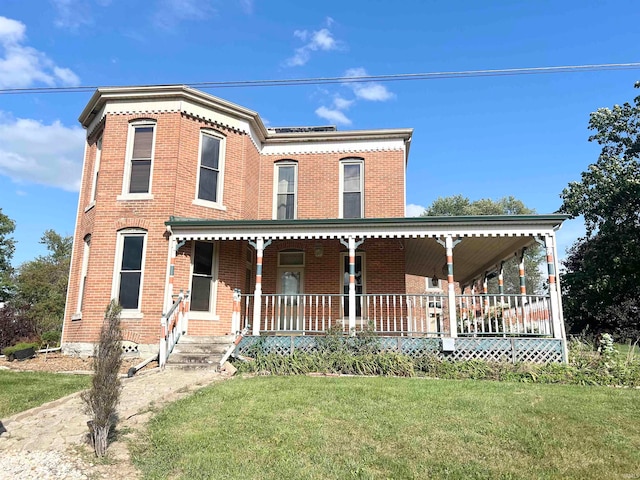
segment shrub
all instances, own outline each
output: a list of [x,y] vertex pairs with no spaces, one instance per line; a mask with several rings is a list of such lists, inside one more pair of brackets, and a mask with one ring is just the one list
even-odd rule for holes
[[94,349],[93,375],[91,388],[82,394],[82,398],[86,406],[86,412],[91,416],[90,427],[90,434],[95,453],[100,457],[104,456],[108,442],[108,435],[111,428],[117,422],[116,413],[116,407],[119,401],[121,386],[119,372],[122,362],[120,316],[121,308],[113,299],[105,312],[105,321],[101,329],[99,342]]
[[20,342],[13,346],[7,347],[2,350],[2,354],[8,356],[13,355],[16,351],[24,350],[30,348],[38,349],[39,343]]
[[37,337],[35,328],[32,321],[25,315],[25,310],[17,308],[11,304],[6,304],[0,311],[0,349],[11,346],[20,341],[26,339],[30,340]]
[[479,360],[453,361],[442,359],[434,353],[415,358],[393,352],[373,353],[354,353],[348,338],[341,333],[318,338],[319,351],[307,354],[296,352],[292,355],[282,355],[257,351],[254,361],[237,365],[240,372],[264,373],[280,375],[308,374],[313,372],[333,374],[399,376],[419,375],[435,378],[489,380],[531,383],[619,386],[640,387],[640,362],[633,354],[624,356],[607,347],[602,354],[595,350],[593,344],[582,341],[573,341],[570,345],[569,364],[551,363],[547,364],[492,362]]
[[59,345],[61,337],[61,332],[55,330],[51,331],[47,331],[41,335],[41,347],[45,347],[48,345],[52,347]]

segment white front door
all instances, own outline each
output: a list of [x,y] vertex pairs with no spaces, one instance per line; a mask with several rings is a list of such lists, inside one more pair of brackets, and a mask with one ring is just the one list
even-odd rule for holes
[[299,297],[303,292],[304,269],[299,267],[279,267],[278,284],[278,303],[276,307],[278,313],[279,323],[279,330],[303,330],[302,320],[299,309]]

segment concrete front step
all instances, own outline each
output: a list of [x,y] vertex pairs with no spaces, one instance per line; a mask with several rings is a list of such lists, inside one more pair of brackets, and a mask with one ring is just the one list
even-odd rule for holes
[[233,342],[234,337],[230,335],[228,336],[182,336],[169,357],[166,366],[171,368],[186,369],[217,369],[224,354]]
[[194,336],[184,335],[180,337],[179,343],[182,344],[231,344],[234,340],[235,337],[232,335],[210,336]]
[[219,354],[223,354],[227,350],[230,343],[208,344],[192,343],[182,344],[184,343],[179,343],[174,346],[173,354],[181,353],[188,354],[192,353]]

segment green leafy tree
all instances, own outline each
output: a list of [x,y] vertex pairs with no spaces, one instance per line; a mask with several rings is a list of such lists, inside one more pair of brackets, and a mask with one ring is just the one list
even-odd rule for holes
[[561,194],[563,202],[560,211],[575,217],[583,215],[586,227],[586,236],[578,240],[571,249],[564,264],[566,270],[562,277],[565,300],[565,315],[572,331],[579,331],[587,327],[596,332],[609,331],[622,338],[640,338],[640,213],[640,95],[633,102],[597,110],[590,115],[589,129],[596,132],[588,138],[602,146],[599,158],[582,173],[580,181],[570,183]]
[[[522,201],[510,196],[494,200],[488,198],[472,201],[461,194],[447,197],[439,197],[426,209],[422,216],[458,216],[481,215],[519,215],[534,214],[535,210],[527,208]],[[543,287],[543,277],[540,272],[539,267],[544,255],[541,248],[536,243],[526,250],[524,259],[526,276],[527,293],[539,293]],[[518,265],[519,261],[515,256],[504,263],[504,285],[505,293],[519,293],[520,289]],[[489,292],[494,293],[498,292],[497,279],[493,278],[488,282]]]
[[20,307],[26,307],[26,315],[36,326],[37,333],[41,335],[46,332],[61,329],[64,312],[72,245],[72,237],[64,237],[52,230],[47,230],[39,241],[46,246],[49,253],[45,256],[40,256],[33,260],[24,263],[19,267],[16,279],[16,296],[13,302]]
[[11,265],[11,260],[13,256],[15,248],[15,242],[11,235],[15,229],[15,222],[5,215],[0,207],[0,302],[6,302],[11,296],[13,288],[12,279],[13,269]]

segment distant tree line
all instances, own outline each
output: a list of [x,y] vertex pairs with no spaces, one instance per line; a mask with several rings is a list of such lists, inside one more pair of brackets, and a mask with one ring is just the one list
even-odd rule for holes
[[46,246],[48,253],[26,262],[15,269],[11,264],[15,248],[15,241],[11,236],[15,229],[15,222],[3,213],[0,207],[0,301],[4,306],[0,310],[0,349],[14,344],[20,341],[39,341],[54,344],[59,341],[62,328],[71,255],[72,243],[72,236],[64,237],[52,230],[45,231],[39,242]]

